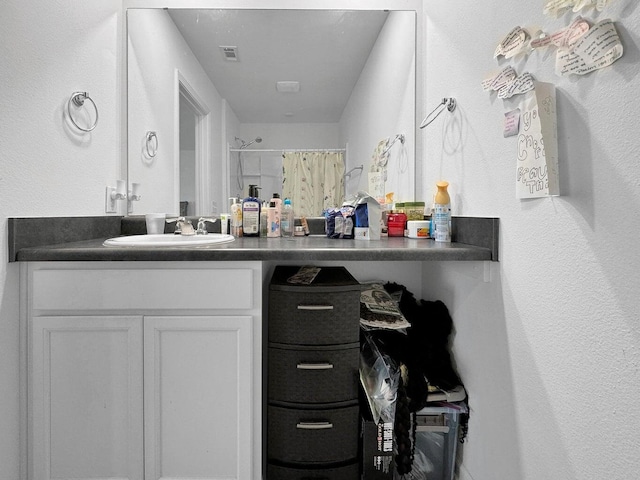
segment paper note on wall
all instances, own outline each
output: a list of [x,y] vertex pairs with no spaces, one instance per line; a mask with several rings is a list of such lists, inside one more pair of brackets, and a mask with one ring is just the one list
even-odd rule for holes
[[384,172],[380,171],[375,172],[368,172],[368,192],[370,196],[374,198],[380,203],[384,203],[385,193],[385,189]]
[[572,74],[584,75],[598,69],[611,65],[623,55],[623,48],[613,21],[606,19],[592,26],[590,30],[580,38],[571,50],[559,50],[556,59],[556,73],[562,76]]
[[520,106],[521,116],[520,132],[517,142],[517,163],[516,198],[533,198],[559,195],[556,99],[554,84],[535,82],[535,87],[533,91],[527,93]]

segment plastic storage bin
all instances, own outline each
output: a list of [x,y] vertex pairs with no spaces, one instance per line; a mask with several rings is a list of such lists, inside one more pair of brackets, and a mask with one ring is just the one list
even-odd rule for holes
[[436,406],[429,406],[417,412],[417,421],[415,453],[412,472],[401,477],[395,471],[393,480],[421,480],[425,479],[434,480],[453,480],[455,475],[456,454],[459,437],[460,416],[468,411],[464,403],[457,404],[443,404]]

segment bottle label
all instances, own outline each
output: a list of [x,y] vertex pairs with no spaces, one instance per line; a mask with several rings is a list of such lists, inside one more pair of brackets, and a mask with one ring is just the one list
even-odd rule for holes
[[433,221],[434,219],[435,241],[442,242],[451,242],[450,227],[450,204],[435,204]]
[[244,202],[242,210],[242,218],[243,230],[244,234],[259,234],[259,224],[260,205],[256,202]]

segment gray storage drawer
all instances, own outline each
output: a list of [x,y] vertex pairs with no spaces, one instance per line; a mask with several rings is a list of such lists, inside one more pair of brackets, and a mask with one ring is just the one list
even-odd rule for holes
[[353,464],[336,467],[326,467],[316,466],[312,468],[302,468],[269,464],[267,468],[267,480],[355,480],[359,479],[359,463]]
[[358,398],[358,380],[359,344],[355,343],[350,348],[324,347],[300,347],[283,348],[270,345],[269,355],[268,397],[270,401],[316,404],[320,403],[341,402]]
[[296,292],[272,291],[269,300],[269,341],[279,343],[295,345],[326,345],[351,343],[359,341],[359,310],[360,292],[359,287],[357,291],[319,292],[312,291]]
[[357,458],[359,441],[359,410],[358,405],[340,408],[306,410],[286,408],[270,405],[268,409],[268,457],[283,462],[304,463],[308,464],[319,463],[326,464],[344,462]]

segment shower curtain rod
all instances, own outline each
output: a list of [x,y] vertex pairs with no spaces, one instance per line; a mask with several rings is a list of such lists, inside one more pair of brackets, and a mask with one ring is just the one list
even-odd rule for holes
[[336,149],[332,148],[318,149],[246,149],[232,148],[228,150],[231,152],[249,152],[272,153],[283,153],[306,152],[340,152],[345,153],[347,149]]

